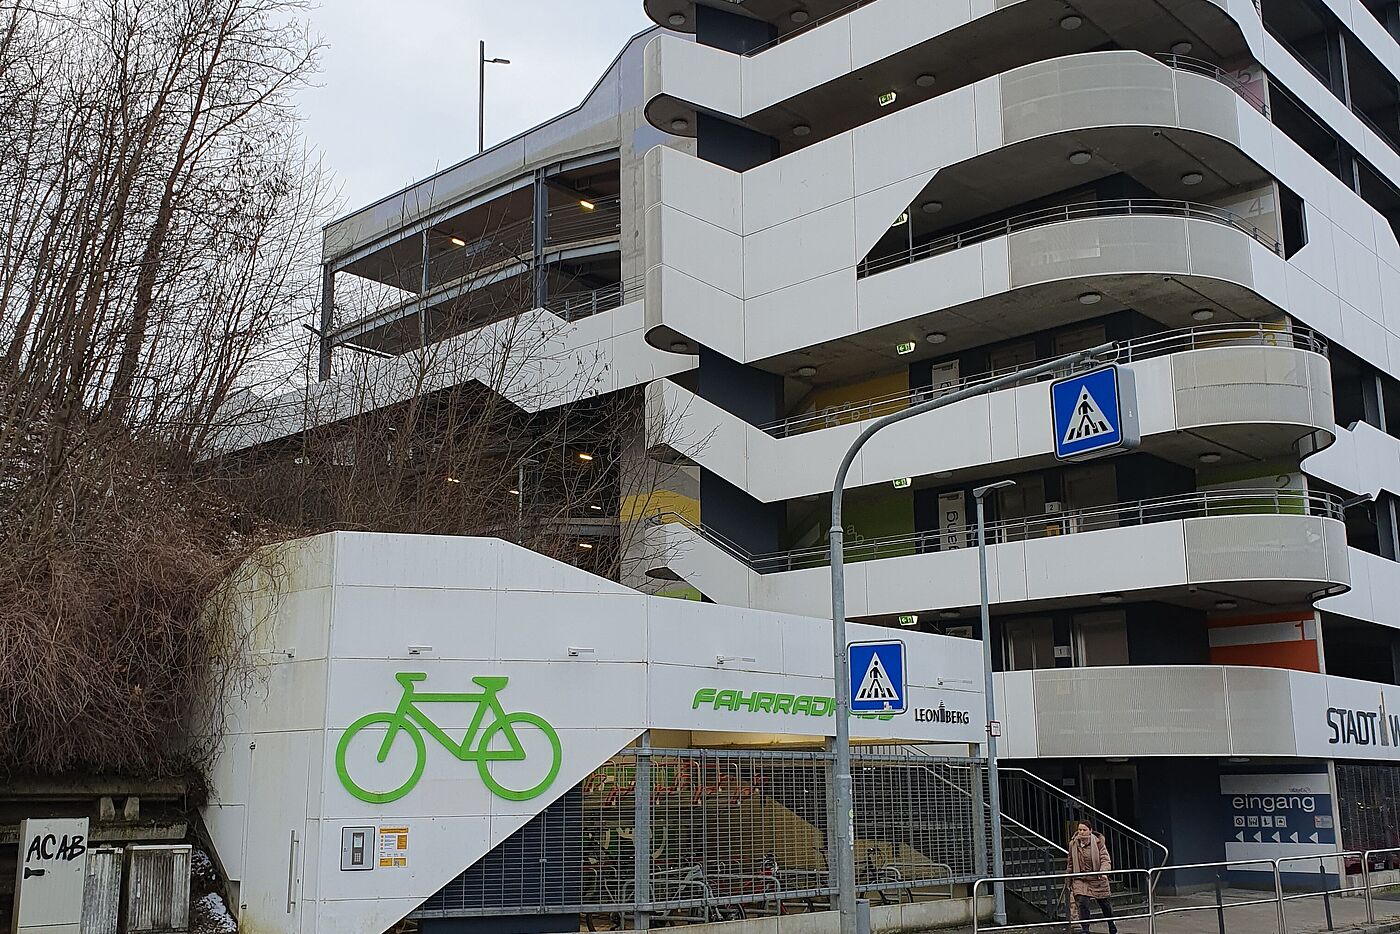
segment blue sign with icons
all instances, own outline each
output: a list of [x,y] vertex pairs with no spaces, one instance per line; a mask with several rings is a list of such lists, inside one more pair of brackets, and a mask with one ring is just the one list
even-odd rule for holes
[[1135,394],[1131,371],[1112,365],[1056,381],[1050,387],[1052,418],[1056,457],[1063,460],[1080,460],[1114,453],[1135,447],[1139,439]]
[[853,713],[904,713],[907,707],[907,688],[905,678],[905,646],[901,640],[849,643],[848,648],[848,662],[850,681],[851,709]]

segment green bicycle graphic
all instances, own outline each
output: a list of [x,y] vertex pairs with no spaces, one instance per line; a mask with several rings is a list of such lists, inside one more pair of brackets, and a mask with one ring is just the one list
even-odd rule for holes
[[[427,751],[423,735],[424,731],[462,762],[475,761],[483,784],[496,796],[511,801],[526,801],[543,793],[556,778],[562,762],[561,744],[556,730],[537,714],[522,712],[506,713],[497,696],[508,684],[507,677],[478,677],[471,679],[482,690],[478,693],[417,693],[413,685],[428,678],[425,672],[400,672],[395,677],[404,690],[396,710],[367,714],[351,724],[341,738],[336,749],[336,769],[345,788],[358,799],[379,805],[403,798],[418,784],[426,765]],[[407,780],[386,790],[372,790],[372,783],[352,779],[346,764],[347,752],[353,739],[364,729],[380,725],[387,726],[375,762],[385,763],[395,739],[401,733],[413,740],[417,762]],[[531,788],[509,789],[490,774],[493,763],[524,761],[528,755],[515,729],[520,725],[537,728],[549,742],[552,760],[545,778]],[[437,703],[475,703],[477,708],[461,742],[454,740],[417,706]],[[498,736],[506,740],[507,748],[493,750],[492,745]],[[493,715],[493,721],[482,729],[488,711]]]

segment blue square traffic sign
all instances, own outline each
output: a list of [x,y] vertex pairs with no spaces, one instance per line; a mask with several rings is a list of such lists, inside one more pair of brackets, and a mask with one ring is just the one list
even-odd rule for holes
[[905,678],[905,649],[903,641],[856,642],[848,645],[851,709],[855,713],[903,713],[907,706],[907,692]]
[[1131,372],[1112,365],[1053,382],[1050,389],[1052,416],[1056,458],[1066,460],[1086,459],[1135,447],[1139,439],[1135,396]]

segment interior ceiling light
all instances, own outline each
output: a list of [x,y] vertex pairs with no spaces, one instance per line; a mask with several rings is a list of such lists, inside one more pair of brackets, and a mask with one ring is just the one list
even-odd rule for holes
[[593,550],[595,546],[591,543],[585,542],[580,542],[578,545],[579,549],[584,550]]
[[468,243],[463,239],[453,235],[450,239],[451,244],[456,247],[465,247]]
[[1195,321],[1203,322],[1212,320],[1215,316],[1215,312],[1209,308],[1201,308],[1192,312],[1191,316]]
[[593,202],[582,198],[578,203],[580,208],[586,212],[590,212],[596,210],[596,204]]
[[939,613],[940,618],[945,619],[956,619],[959,617],[959,613],[955,610],[941,610]]
[[507,491],[509,495],[517,496],[521,495],[520,490],[512,488]]
[[584,452],[578,452],[577,456],[579,460],[587,462],[594,460],[594,456],[590,453]]
[[941,344],[947,341],[947,334],[940,332],[930,332],[925,339],[931,344]]
[[1199,456],[1199,461],[1204,464],[1214,464],[1220,462],[1222,459],[1222,454],[1215,452],[1208,452]]
[[941,211],[944,207],[943,202],[935,200],[931,200],[921,204],[921,210],[927,214],[935,214]]
[[680,13],[673,13],[668,18],[668,24],[674,27],[681,27],[685,25],[687,21],[685,16]]
[[1078,150],[1069,154],[1068,161],[1074,165],[1082,165],[1086,164],[1091,160],[1092,156],[1090,152],[1086,150]]
[[1232,610],[1237,608],[1239,604],[1235,601],[1226,599],[1227,600],[1220,600],[1215,603],[1215,608],[1222,610]]
[[448,476],[444,478],[446,482],[456,484],[460,484],[461,480],[452,476]]
[[673,352],[678,353],[685,353],[689,352],[689,345],[683,342],[675,342],[671,344],[669,349]]
[[932,74],[921,74],[916,79],[916,86],[923,88],[930,88],[936,83],[936,77]]
[[951,471],[939,471],[934,473],[935,478],[944,479],[950,478],[953,475]]
[[792,128],[793,137],[805,137],[810,135],[812,131],[810,126],[805,124],[800,124]]
[[1079,295],[1077,300],[1084,305],[1091,305],[1099,303],[1102,299],[1101,293],[1094,291],[1089,291]]
[[588,509],[595,511],[602,511],[603,507],[599,505],[590,505]]
[[810,18],[810,14],[808,11],[799,9],[794,11],[790,16],[791,21],[796,24],[802,24],[808,22]]
[[1193,43],[1183,40],[1175,43],[1170,47],[1170,51],[1174,54],[1179,55],[1188,55],[1193,49]]
[[802,366],[796,370],[796,375],[803,378],[810,378],[815,376],[818,372],[816,367],[810,366]]
[[1183,185],[1192,186],[1200,184],[1204,178],[1203,174],[1199,172],[1189,172],[1182,175],[1180,179]]
[[1067,31],[1072,31],[1081,27],[1083,23],[1082,17],[1075,15],[1067,15],[1060,20],[1059,24],[1061,28]]
[[1123,602],[1123,598],[1121,594],[1112,593],[1110,594],[1105,594],[1100,597],[1100,602],[1106,604],[1118,604]]
[[670,126],[673,131],[678,132],[684,132],[688,130],[690,126],[689,120],[684,118],[676,118],[671,121]]

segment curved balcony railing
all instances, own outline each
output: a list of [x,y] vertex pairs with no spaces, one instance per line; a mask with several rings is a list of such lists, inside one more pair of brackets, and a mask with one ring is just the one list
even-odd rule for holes
[[1112,199],[1072,204],[1043,209],[945,235],[880,256],[863,260],[858,267],[858,276],[864,277],[1016,232],[1048,225],[1086,219],[1122,216],[1162,216],[1204,221],[1234,228],[1250,236],[1276,253],[1282,254],[1282,243],[1248,219],[1216,205],[1164,199]]
[[[1265,93],[1249,83],[1241,81],[1234,75],[1205,60],[1171,53],[1159,53],[1153,56],[1170,67],[1208,77],[1228,87],[1260,113],[1268,117],[1269,109]],[[1266,79],[1261,79],[1260,88],[1264,87]]]
[[[1204,491],[1189,494],[1067,510],[1033,516],[1002,519],[987,523],[988,544],[1015,542],[1175,520],[1252,515],[1294,515],[1343,520],[1342,500],[1333,494],[1297,490],[1247,489]],[[847,563],[967,548],[975,545],[975,525],[961,525],[948,528],[864,539],[855,528],[848,528],[844,553]],[[828,566],[829,547],[821,545],[755,556],[714,530],[696,525],[677,513],[660,511],[651,520],[655,525],[681,524],[761,574],[783,572]]]
[[[1156,334],[1120,343],[1114,361],[1124,363],[1191,350],[1246,346],[1279,347],[1326,353],[1326,343],[1315,332],[1302,328],[1287,329],[1265,323],[1247,323],[1207,325]],[[997,369],[973,375],[935,387],[928,387],[856,401],[774,421],[757,427],[775,437],[782,438],[840,425],[866,420],[900,410],[943,394],[987,382],[1050,362],[1050,357],[1021,365]],[[1072,371],[1068,369],[1038,377],[1042,381],[1060,378]]]

